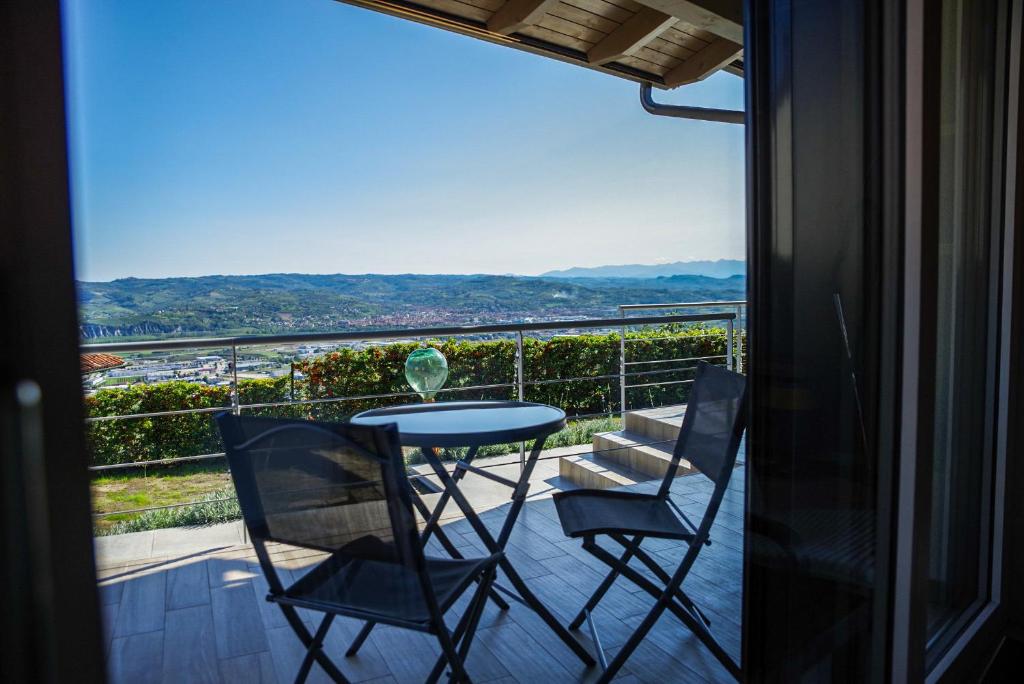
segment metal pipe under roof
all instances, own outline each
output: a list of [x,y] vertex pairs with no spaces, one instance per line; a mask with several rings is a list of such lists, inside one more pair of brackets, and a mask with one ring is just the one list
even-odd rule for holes
[[654,102],[652,95],[652,84],[644,82],[640,86],[640,100],[643,107],[647,112],[653,115],[736,124],[745,124],[745,112],[741,110],[730,110],[678,105],[670,105]]

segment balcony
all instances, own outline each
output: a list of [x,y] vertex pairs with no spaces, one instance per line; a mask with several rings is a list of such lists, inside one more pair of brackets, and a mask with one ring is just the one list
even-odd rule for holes
[[[239,526],[227,523],[200,531],[159,531],[150,536],[149,559],[101,566],[99,573],[111,677],[114,682],[181,681],[291,681],[303,655],[302,647],[275,607],[262,599],[267,589],[251,548],[243,543]],[[525,505],[507,551],[531,588],[562,621],[570,621],[608,570],[580,548],[580,542],[563,537],[549,497],[538,497]],[[598,668],[587,669],[524,608],[515,604],[504,614],[489,604],[467,666],[474,681],[519,682],[593,681]],[[711,630],[733,657],[739,658],[743,543],[743,466],[737,468],[712,532],[712,544],[701,553],[684,587],[711,620]],[[353,659],[342,655],[361,625],[341,617],[330,630],[326,649],[352,681],[422,682],[437,658],[436,642],[427,636],[385,627],[375,630],[365,648]],[[729,681],[728,674],[695,637],[672,618],[666,616],[628,662],[619,682]],[[650,608],[653,600],[624,581],[612,589],[595,616],[609,658]],[[679,477],[671,496],[684,511],[701,512],[711,489],[700,475]],[[281,548],[274,561],[298,576],[319,558]],[[464,520],[449,520],[442,526],[451,539],[464,548],[479,546]],[[680,560],[678,543],[653,544],[655,555],[671,571]],[[503,507],[496,507],[482,516],[489,527],[498,527]],[[315,665],[311,681],[327,681]],[[639,484],[630,489],[651,491],[655,484]],[[585,628],[576,634],[591,649]]]
[[[293,373],[286,401],[255,400],[240,375],[238,359],[256,348],[303,344],[390,342],[455,336],[492,343],[488,349],[505,359],[506,382],[454,371],[447,398],[521,398],[554,402],[552,388],[602,386],[604,403],[597,412],[564,393],[575,426],[599,419],[614,429],[586,435],[588,442],[545,449],[531,479],[530,497],[514,529],[507,553],[532,590],[566,624],[572,619],[608,569],[562,534],[550,495],[582,486],[653,492],[662,478],[683,411],[689,371],[698,359],[740,368],[743,360],[742,303],[672,304],[685,314],[642,316],[624,306],[619,319],[498,325],[467,328],[258,338],[103,345],[104,349],[131,357],[168,349],[198,350],[208,359],[216,349],[231,360],[225,403],[210,407],[190,403],[90,417],[89,429],[117,426],[123,439],[133,423],[147,422],[156,435],[170,434],[160,424],[207,421],[215,411],[258,412],[340,419],[358,407],[414,400],[408,391],[329,396],[307,385],[296,391]],[[263,600],[267,587],[240,522],[211,519],[202,524],[96,536],[96,547],[109,663],[113,681],[180,681],[293,680],[304,650],[276,607]],[[586,668],[525,608],[514,604],[506,614],[488,605],[467,666],[474,681],[593,681],[600,668]],[[712,544],[701,553],[683,587],[711,620],[711,630],[734,659],[739,660],[744,502],[742,454],[712,532]],[[360,627],[355,620],[338,619],[327,636],[327,651],[352,681],[421,682],[437,657],[435,640],[426,636],[386,627],[375,630],[359,656],[345,659],[343,652]],[[619,676],[621,681],[727,681],[730,675],[688,630],[671,617],[662,619]],[[594,615],[605,653],[611,658],[654,601],[629,582],[619,581]],[[572,336],[596,333],[599,345],[613,344],[612,368],[595,365],[589,375],[542,374],[538,359],[555,348],[581,353]],[[148,450],[147,459],[93,466],[97,477],[145,472],[154,478],[180,460],[216,472],[223,469],[223,454],[214,451],[167,458],[158,450]],[[461,487],[493,532],[498,528],[508,506],[508,491],[484,478],[467,475]],[[701,515],[712,485],[703,475],[683,472],[676,479],[671,496],[685,513]],[[449,507],[441,526],[456,546],[475,554],[484,549],[455,507]],[[190,502],[96,512],[97,522],[112,517],[130,520],[197,507]],[[279,547],[274,560],[295,578],[321,559],[315,552]],[[497,474],[517,478],[522,453],[513,449],[474,462]],[[410,455],[409,475],[429,506],[440,494],[437,479]],[[681,543],[648,540],[658,562],[671,571],[681,560]],[[680,338],[713,353],[680,355]],[[204,504],[230,508],[234,503],[226,496]],[[592,651],[593,645],[585,627],[575,634]],[[326,682],[326,674],[315,665],[311,678]],[[432,539],[429,554],[446,555]]]

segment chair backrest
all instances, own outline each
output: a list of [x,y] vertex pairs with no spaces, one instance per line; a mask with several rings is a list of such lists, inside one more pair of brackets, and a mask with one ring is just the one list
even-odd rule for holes
[[348,543],[369,535],[393,544],[400,563],[419,570],[424,564],[397,432],[393,425],[374,427],[221,414],[215,417],[223,438],[230,469],[246,526],[263,562],[263,545],[269,541],[333,552]]
[[672,465],[659,491],[659,495],[667,496],[680,461],[684,459],[715,483],[725,485],[734,467],[742,435],[746,425],[746,379],[743,375],[701,361],[698,367],[677,441],[673,453]]

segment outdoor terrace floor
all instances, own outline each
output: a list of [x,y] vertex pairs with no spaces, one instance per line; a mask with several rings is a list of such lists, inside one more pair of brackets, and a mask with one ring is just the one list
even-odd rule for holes
[[[237,524],[209,528],[161,531],[149,537],[111,537],[98,539],[99,575],[111,682],[292,682],[305,652],[278,608],[262,599],[268,591],[251,547],[243,543]],[[505,614],[489,603],[466,665],[475,682],[539,684],[546,682],[588,682],[597,679],[599,667],[587,669],[526,607],[514,603]],[[572,619],[608,569],[581,549],[581,541],[564,538],[549,493],[531,498],[520,515],[506,553],[535,593],[565,623]],[[711,619],[713,633],[732,656],[739,660],[743,537],[743,466],[736,469],[711,534],[712,544],[703,550],[683,587]],[[358,621],[338,617],[327,636],[326,651],[353,682],[422,682],[437,657],[436,639],[429,635],[378,625],[357,657],[345,658],[343,653],[359,628]],[[657,683],[730,681],[725,670],[684,626],[666,614],[633,655],[616,681]],[[620,578],[594,614],[607,655],[611,658],[653,604],[653,598]],[[701,516],[712,486],[700,474],[677,478],[671,495],[689,516]],[[284,577],[299,575],[319,559],[315,553],[281,547],[274,552]],[[464,519],[447,519],[443,529],[467,556],[482,548]],[[672,572],[684,550],[679,542],[650,540],[643,545]],[[498,530],[507,505],[494,505],[481,514],[489,529]],[[115,554],[118,544],[150,544],[136,553]],[[315,664],[309,682],[329,681],[325,673]],[[635,491],[654,491],[658,482],[632,486]],[[453,619],[466,604],[467,594],[448,615]],[[591,643],[586,626],[576,634],[589,647]],[[312,627],[318,613],[303,616]]]

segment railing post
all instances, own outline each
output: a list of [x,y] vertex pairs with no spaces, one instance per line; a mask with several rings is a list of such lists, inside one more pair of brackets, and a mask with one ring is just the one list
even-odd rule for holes
[[727,331],[727,337],[726,341],[727,347],[726,354],[727,368],[731,371],[734,367],[734,352],[733,348],[734,344],[734,321],[731,319],[727,319],[726,323]]
[[[524,361],[524,339],[522,330],[516,331],[516,373],[517,395],[519,401],[525,401]],[[520,474],[525,468],[525,442],[520,442]]]
[[232,361],[232,410],[235,415],[240,415],[240,402],[238,380],[238,368],[237,346],[233,343],[231,347]]
[[[235,415],[240,415],[240,400],[238,378],[238,362],[237,345],[233,342],[231,346],[232,368],[232,410]],[[244,520],[240,522],[242,530],[242,540],[244,544],[249,544],[249,539],[248,532]]]
[[627,408],[626,403],[627,399],[626,382],[626,327],[625,323],[626,313],[624,307],[619,305],[619,316],[623,319],[623,323],[620,329],[620,356],[619,361],[620,369],[619,374],[620,378],[620,419],[622,422],[622,429],[625,429],[625,416]]
[[[743,331],[746,330],[746,325],[744,324],[740,326],[736,339],[736,369],[738,373],[743,373],[743,351]],[[736,309],[737,321],[741,321],[742,311],[742,307],[737,305]]]

